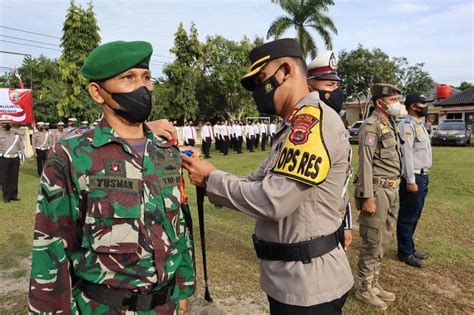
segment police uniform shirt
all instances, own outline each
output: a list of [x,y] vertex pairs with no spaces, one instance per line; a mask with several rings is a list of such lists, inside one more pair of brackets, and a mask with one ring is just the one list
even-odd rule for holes
[[260,133],[262,134],[266,133],[265,134],[269,133],[267,131],[267,125],[263,123],[261,123],[260,126]]
[[41,131],[38,131],[34,133],[33,132],[32,143],[33,149],[40,149],[44,150],[49,149],[50,145],[50,135],[49,131],[43,131],[45,130]]
[[0,156],[3,156],[5,154],[9,156],[13,156],[17,155],[18,156],[23,154],[24,148],[23,142],[20,135],[17,134],[10,130],[11,131],[0,131]]
[[260,132],[259,123],[257,123],[253,125],[254,131],[256,135],[259,134],[260,134]]
[[409,115],[408,114],[399,124],[400,136],[404,142],[402,149],[403,154],[402,157],[402,176],[406,179],[408,183],[415,183],[415,170],[417,171],[430,169],[432,165],[432,153],[429,135],[421,120]]
[[235,125],[235,137],[242,137],[242,126],[240,125]]
[[250,139],[251,136],[255,136],[255,130],[253,126],[254,125],[248,125],[246,126],[247,130],[247,134]]
[[187,140],[191,139],[195,140],[196,131],[194,127],[192,126],[185,126],[183,129],[183,136],[185,140]]
[[276,125],[273,123],[272,122],[269,126],[269,131],[271,136],[273,136],[275,134],[276,130]]
[[[301,242],[333,233],[341,226],[342,220],[339,210],[343,207],[341,198],[348,165],[349,144],[347,134],[341,119],[337,113],[324,104],[318,105],[319,97],[317,93],[311,93],[297,104],[297,109],[308,108],[321,108],[324,116],[324,124],[320,121],[312,121],[320,130],[327,152],[325,162],[331,163],[326,178],[316,186],[304,184],[298,180],[275,173],[282,161],[287,144],[294,130],[289,121],[279,129],[268,157],[251,176],[241,178],[219,170],[211,172],[207,182],[207,194],[211,203],[243,212],[257,218],[255,232],[258,239],[272,242],[287,243]],[[260,260],[261,288],[274,299],[287,304],[307,306],[328,302],[338,298],[350,290],[354,281],[350,267],[343,246],[339,246],[330,252],[320,257],[313,258],[311,263],[305,264],[301,262],[287,262],[272,260]],[[316,166],[316,158],[308,154],[306,159],[314,162],[305,165]],[[316,169],[305,167],[309,179]],[[308,152],[302,152],[302,157]]]
[[400,178],[401,168],[401,147],[400,140],[397,128],[393,119],[387,120],[376,111],[373,111],[372,115],[365,120],[360,129],[358,137],[359,141],[359,160],[358,181],[356,187],[355,196],[359,198],[369,198],[374,197],[374,182],[377,178],[394,180]]

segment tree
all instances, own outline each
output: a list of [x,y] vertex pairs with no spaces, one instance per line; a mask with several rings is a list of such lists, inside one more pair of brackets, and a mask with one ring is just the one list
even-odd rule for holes
[[281,37],[285,31],[292,27],[296,29],[297,35],[296,37],[306,58],[309,53],[312,58],[316,57],[318,51],[316,43],[313,37],[310,33],[308,29],[315,31],[321,36],[327,49],[332,49],[332,41],[331,32],[337,35],[337,30],[331,18],[324,14],[328,11],[328,7],[335,4],[333,0],[272,0],[272,2],[278,3],[287,14],[279,17],[273,21],[267,33],[267,39],[273,37],[276,39]]
[[[54,123],[58,122],[58,115],[56,106],[61,97],[62,85],[57,60],[48,58],[42,55],[37,58],[25,58],[21,66],[18,70],[27,88],[32,81],[33,86],[33,114],[36,121],[50,122]],[[0,78],[0,87],[16,88],[20,88],[18,79],[11,73]]]
[[77,6],[73,0],[71,0],[63,27],[63,35],[61,39],[62,54],[59,59],[59,66],[61,77],[61,81],[64,83],[61,97],[57,106],[59,115],[62,117],[74,116],[80,119],[85,119],[91,121],[95,120],[99,116],[100,112],[98,105],[94,104],[87,91],[86,86],[88,82],[80,73],[80,69],[89,53],[98,46],[100,41],[99,30],[94,12],[92,3],[90,2],[87,9]]
[[433,81],[429,73],[423,70],[424,63],[417,63],[413,66],[410,66],[407,59],[404,57],[399,58],[394,58],[395,62],[397,62],[399,70],[398,74],[399,80],[399,86],[401,89],[403,95],[406,95],[417,92],[418,93],[428,93],[433,87]]
[[180,23],[175,34],[174,47],[169,50],[176,55],[176,59],[173,63],[169,64],[164,68],[165,80],[169,83],[167,93],[173,99],[169,104],[173,108],[170,118],[182,119],[186,120],[195,118],[199,110],[198,102],[196,98],[196,85],[201,75],[198,65],[198,61],[202,53],[202,48],[198,38],[197,30],[192,23],[189,37],[182,23]]
[[381,50],[376,48],[371,51],[359,45],[358,49],[348,52],[344,50],[339,54],[338,73],[342,80],[341,84],[346,96],[350,99],[356,99],[361,107],[361,113],[363,118],[367,109],[365,102],[369,102],[370,87],[376,83],[388,83],[397,85],[399,82],[399,68],[397,62],[390,59],[388,55]]
[[463,81],[458,87],[454,87],[453,85],[453,87],[461,91],[467,90],[468,89],[472,87],[473,87],[472,83],[465,81]]
[[248,54],[255,46],[264,40],[257,38],[253,44],[249,39],[245,37],[239,42],[230,41],[219,35],[214,37],[208,37],[206,41],[205,48],[206,54],[203,58],[203,62],[204,74],[207,80],[208,89],[213,91],[212,96],[204,92],[199,94],[207,99],[201,103],[208,105],[207,108],[212,110],[223,118],[239,119],[247,112],[254,112],[253,102],[251,98],[251,94],[241,86],[240,80],[248,70]]

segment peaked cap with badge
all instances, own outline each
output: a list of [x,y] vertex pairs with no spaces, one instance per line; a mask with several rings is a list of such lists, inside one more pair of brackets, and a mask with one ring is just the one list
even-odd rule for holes
[[88,79],[92,81],[101,81],[111,78],[132,68],[143,68],[148,69],[150,60],[153,50],[152,46],[149,42],[141,41],[133,41],[129,42],[123,41],[114,41],[99,46],[94,49],[86,59],[81,69],[81,74]]
[[313,60],[308,66],[308,70],[307,79],[327,80],[340,81],[342,80],[337,74],[337,63],[338,61],[336,56],[333,51],[327,51],[322,54],[313,59]]
[[269,61],[284,57],[297,57],[303,59],[303,55],[299,43],[295,39],[289,38],[285,38],[266,43],[253,49],[249,55],[249,60],[251,64],[249,72],[241,79],[241,83],[244,88],[251,91],[255,88],[255,76],[266,66]]
[[395,85],[384,83],[378,83],[374,85],[370,88],[370,89],[372,96],[373,99],[377,98],[393,96],[397,95],[401,95],[401,90],[397,87]]

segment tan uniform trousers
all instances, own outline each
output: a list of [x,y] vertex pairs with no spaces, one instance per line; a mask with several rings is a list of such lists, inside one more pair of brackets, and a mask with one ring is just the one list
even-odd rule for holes
[[[389,248],[391,240],[396,224],[396,219],[398,215],[399,203],[399,199],[398,188],[384,188],[380,186],[376,188],[375,195],[376,211],[374,215],[370,215],[363,211],[360,211],[359,220],[359,231],[361,239],[360,251],[358,265],[358,274],[360,278],[364,278],[378,272],[382,259]],[[364,199],[357,198],[359,209],[362,209],[362,204]]]

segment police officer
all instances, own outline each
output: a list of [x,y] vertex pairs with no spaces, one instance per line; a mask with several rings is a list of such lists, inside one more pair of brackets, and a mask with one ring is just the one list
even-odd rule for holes
[[421,119],[426,116],[428,111],[428,101],[423,94],[413,93],[406,97],[405,104],[408,114],[399,124],[400,133],[401,137],[404,142],[402,148],[402,178],[399,192],[400,198],[400,206],[397,224],[398,256],[400,260],[412,266],[421,268],[422,264],[420,260],[427,259],[427,255],[415,249],[415,245],[413,239],[417,224],[422,212],[428,191],[428,177],[432,164],[432,153],[429,134]]
[[8,203],[11,201],[19,201],[18,194],[18,186],[19,168],[24,164],[24,148],[21,136],[15,133],[11,129],[11,123],[6,121],[3,125],[4,130],[0,131],[0,186],[2,186],[3,202]]
[[[318,93],[321,100],[339,114],[341,112],[344,99],[344,95],[340,88],[341,79],[337,73],[337,58],[333,51],[327,51],[314,58],[312,62],[308,66],[307,82],[310,91],[314,91]],[[352,148],[350,147],[349,161],[346,173],[346,179],[344,187],[344,194],[345,204],[341,211],[341,213],[344,218],[344,238],[343,245],[346,250],[352,242],[352,212],[351,205],[349,202],[348,185],[353,172],[352,167]]]
[[373,305],[383,310],[387,308],[387,303],[395,300],[395,294],[384,290],[378,281],[380,273],[380,268],[382,260],[389,247],[398,212],[399,204],[398,190],[401,172],[401,147],[398,130],[394,118],[399,115],[401,105],[399,101],[401,92],[397,87],[389,84],[379,83],[371,87],[372,101],[375,108],[371,116],[366,119],[360,128],[359,137],[359,167],[355,190],[356,206],[360,210],[359,221],[359,229],[361,241],[358,265],[358,274],[360,281],[360,287],[356,293],[356,297],[363,302]]
[[271,314],[340,314],[348,293],[353,284],[353,276],[344,250],[340,244],[340,228],[342,221],[339,210],[343,206],[341,198],[348,164],[349,145],[347,134],[338,114],[320,101],[317,93],[309,93],[306,81],[306,67],[298,42],[293,39],[280,39],[255,48],[250,53],[251,70],[241,80],[242,85],[252,93],[259,112],[282,117],[285,121],[278,131],[268,157],[252,175],[242,178],[216,169],[206,161],[200,161],[184,157],[184,166],[188,169],[191,182],[206,188],[209,199],[212,203],[246,213],[257,219],[253,241],[261,266],[261,286],[268,296]]
[[66,130],[64,130],[64,123],[62,122],[58,122],[57,125],[57,129],[51,133],[51,145],[53,145],[58,142],[61,138],[67,134]]
[[212,133],[212,128],[209,121],[205,120],[203,124],[201,129],[201,133],[202,147],[205,158],[211,158],[210,153],[211,145],[214,138],[213,131]]
[[68,119],[68,127],[66,129],[66,133],[68,133],[76,129],[75,124],[77,121],[77,119],[73,117],[69,118]]
[[40,185],[33,244],[32,269],[29,293],[29,308],[31,313],[123,314],[137,312],[144,314],[174,314],[177,309],[183,314],[187,306],[187,300],[194,292],[193,250],[188,228],[184,219],[184,213],[189,211],[182,202],[186,199],[181,184],[182,174],[179,150],[167,142],[156,137],[144,123],[151,111],[152,103],[152,85],[149,64],[153,49],[149,43],[116,41],[96,47],[86,59],[80,73],[89,80],[88,90],[94,101],[100,105],[104,116],[96,128],[69,134],[51,149],[46,161]]
[[44,122],[37,122],[37,131],[33,133],[32,141],[32,145],[34,152],[34,156],[36,157],[37,165],[37,172],[38,176],[41,176],[42,171],[45,161],[48,149],[51,147],[51,143],[50,132],[44,127],[46,126]]
[[89,123],[87,120],[83,120],[81,123],[81,124],[80,128],[83,129],[88,129],[90,128]]

